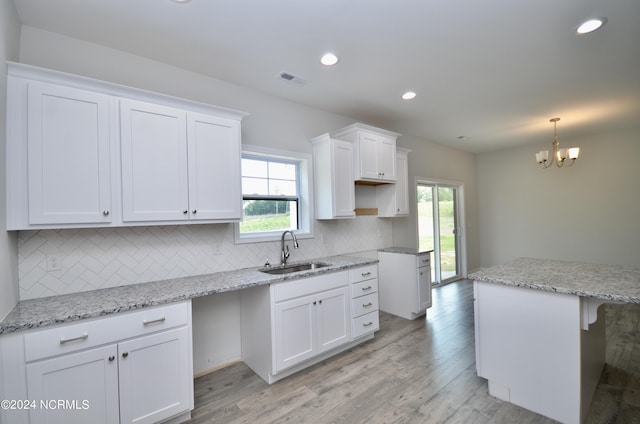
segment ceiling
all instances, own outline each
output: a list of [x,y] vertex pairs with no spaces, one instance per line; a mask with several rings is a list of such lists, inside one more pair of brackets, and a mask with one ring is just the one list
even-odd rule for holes
[[[315,0],[192,0],[182,5],[170,0],[14,0],[23,24],[119,49],[349,117],[363,122],[475,153],[552,140],[553,128],[548,119],[561,116],[558,126],[559,139],[640,126],[640,0]],[[608,24],[593,33],[578,36],[574,30],[585,19],[604,16]],[[341,59],[333,68],[320,65],[320,56],[329,50]],[[278,77],[283,71],[307,80],[302,84],[287,82]],[[416,91],[418,97],[407,102],[400,97],[406,90]]]

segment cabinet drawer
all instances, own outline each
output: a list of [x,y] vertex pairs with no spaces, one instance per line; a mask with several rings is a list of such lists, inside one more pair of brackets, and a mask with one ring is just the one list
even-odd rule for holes
[[352,338],[355,339],[363,335],[379,330],[379,315],[378,311],[374,311],[356,318],[352,319]]
[[416,257],[417,267],[421,267],[430,266],[430,255],[431,254],[427,253],[425,254],[421,254]]
[[75,324],[63,325],[27,333],[24,337],[25,345],[25,358],[27,362],[81,350],[138,336],[182,325],[187,325],[190,321],[190,302],[183,302],[127,313],[119,314],[106,318],[81,321]]
[[370,312],[377,311],[379,306],[378,297],[378,293],[371,293],[371,294],[352,299],[352,316],[357,317],[365,314]]
[[352,298],[354,298],[369,294],[374,293],[378,291],[378,279],[373,279],[375,280],[370,280],[364,281],[357,283],[351,285],[352,293]]
[[377,278],[378,274],[378,268],[377,264],[373,264],[375,265],[370,265],[365,267],[353,269],[350,270],[350,280],[353,284],[361,281],[368,280],[373,278]]

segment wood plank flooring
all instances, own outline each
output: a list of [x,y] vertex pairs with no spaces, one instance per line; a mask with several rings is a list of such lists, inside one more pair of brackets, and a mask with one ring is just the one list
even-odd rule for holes
[[[434,301],[427,318],[410,321],[381,312],[380,330],[372,340],[269,386],[241,362],[195,380],[195,407],[189,424],[220,423],[487,423],[521,423],[540,424],[556,422],[488,395],[486,380],[477,377],[475,367],[472,286],[468,279],[433,289]],[[640,423],[640,403],[636,403],[640,395],[640,305],[614,305],[605,310],[613,331],[608,331],[607,368],[592,407],[587,423]]]

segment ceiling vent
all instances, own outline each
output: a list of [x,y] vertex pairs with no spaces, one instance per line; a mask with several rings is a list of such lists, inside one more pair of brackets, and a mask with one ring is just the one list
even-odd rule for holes
[[294,83],[302,85],[307,83],[308,81],[305,79],[287,72],[281,72],[278,76],[281,80],[292,83]]

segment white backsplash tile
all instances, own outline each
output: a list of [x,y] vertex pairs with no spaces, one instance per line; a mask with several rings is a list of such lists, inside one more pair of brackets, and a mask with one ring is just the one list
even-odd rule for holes
[[[260,266],[268,259],[272,263],[279,263],[280,242],[233,244],[233,224],[142,227],[24,231],[18,232],[18,248],[20,296],[22,300],[166,279]],[[362,216],[355,219],[315,222],[315,238],[299,240],[300,248],[291,252],[290,262],[340,254],[366,251],[391,246],[392,240],[391,221],[369,216]],[[62,270],[47,271],[47,255],[57,255],[62,262]],[[219,244],[221,254],[216,254],[216,248]]]

